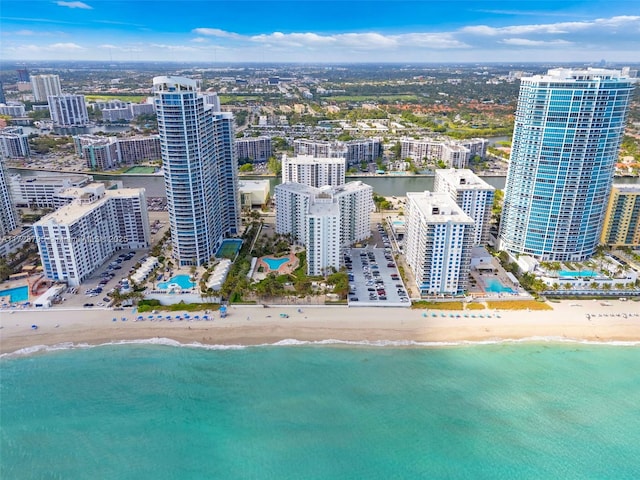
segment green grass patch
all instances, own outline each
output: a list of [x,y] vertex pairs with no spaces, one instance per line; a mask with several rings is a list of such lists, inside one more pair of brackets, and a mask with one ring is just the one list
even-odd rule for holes
[[209,310],[216,311],[220,309],[220,305],[216,303],[211,303],[191,304],[181,303],[170,305],[160,305],[158,300],[143,300],[138,303],[137,312],[140,313],[150,312],[154,310],[170,312],[181,311],[187,311],[191,312]]
[[140,103],[146,100],[147,96],[145,95],[138,95],[106,94],[94,95],[85,95],[85,99],[89,102],[108,101],[115,100],[119,100],[125,102]]
[[129,174],[151,174],[155,173],[156,169],[155,167],[141,166],[133,166],[126,170],[124,173]]

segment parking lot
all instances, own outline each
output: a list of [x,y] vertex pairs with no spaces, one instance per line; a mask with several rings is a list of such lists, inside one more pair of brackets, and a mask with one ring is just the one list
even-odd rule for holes
[[365,248],[354,248],[347,250],[344,254],[344,261],[348,271],[349,277],[350,292],[348,298],[349,307],[366,306],[404,306],[409,307],[411,303],[405,287],[399,274],[390,248],[379,248],[367,247]]
[[113,255],[112,258],[95,271],[93,275],[88,279],[84,281],[80,287],[69,287],[61,294],[64,299],[64,303],[67,308],[72,307],[98,308],[110,306],[112,302],[108,295],[117,285],[131,273],[133,267],[142,257],[147,256],[145,252],[122,251]]

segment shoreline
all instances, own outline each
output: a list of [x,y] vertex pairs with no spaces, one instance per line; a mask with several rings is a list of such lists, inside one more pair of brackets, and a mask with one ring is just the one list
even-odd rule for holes
[[[150,313],[138,314],[132,310],[116,311],[109,309],[63,309],[0,311],[0,357],[12,357],[57,349],[110,344],[159,343],[208,348],[303,344],[408,347],[420,348],[499,343],[542,342],[604,344],[640,346],[640,318],[636,302],[611,301],[609,306],[593,301],[551,303],[553,310],[536,311],[516,310],[474,310],[475,318],[455,317],[460,311],[426,310],[402,308],[294,306],[265,308],[253,306],[230,306],[227,318],[219,318],[219,312],[214,312],[213,320],[194,319],[202,312],[189,312],[190,319],[174,320],[181,312],[169,312],[173,319],[169,322],[162,311],[149,320]],[[282,319],[279,313],[285,313],[290,316]],[[143,316],[143,321],[136,321],[139,315]]]

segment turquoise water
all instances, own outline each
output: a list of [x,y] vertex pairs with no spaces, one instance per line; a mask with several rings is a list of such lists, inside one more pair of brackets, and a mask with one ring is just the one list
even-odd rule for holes
[[189,289],[196,285],[192,281],[191,283],[189,275],[177,275],[165,282],[161,282],[157,284],[157,288],[163,290],[168,290],[172,284],[177,284],[180,288],[185,289]]
[[219,350],[153,345],[123,345],[61,351],[27,357],[1,359],[0,478],[221,479],[411,479],[422,478],[533,479],[637,478],[640,471],[640,347],[589,346],[574,344],[501,344],[431,349],[328,346],[280,346]]
[[272,270],[277,270],[281,267],[280,266],[286,263],[290,260],[289,257],[279,258],[263,257],[263,261],[267,264],[271,271]]
[[597,277],[599,273],[590,270],[574,271],[561,270],[557,272],[560,277]]
[[512,288],[504,286],[498,279],[493,278],[489,278],[485,280],[485,291],[492,293],[514,293],[514,290]]
[[9,302],[12,303],[23,302],[28,301],[28,286],[19,286],[21,287],[16,287],[4,290],[0,290],[0,297],[5,296],[9,296]]

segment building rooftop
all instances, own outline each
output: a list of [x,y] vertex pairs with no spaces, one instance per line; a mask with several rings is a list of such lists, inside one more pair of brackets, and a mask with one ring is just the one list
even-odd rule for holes
[[[137,197],[144,192],[144,188],[127,188],[112,190],[104,190],[104,185],[95,183],[83,188],[71,188],[67,189],[63,192],[65,196],[73,196],[77,199],[66,205],[47,215],[34,224],[35,225],[51,221],[61,224],[70,224],[76,221],[95,209],[101,206],[109,200],[115,198]],[[87,188],[95,185],[99,185],[103,186],[101,194],[95,195],[93,191]]]
[[473,190],[495,190],[495,188],[480,178],[475,173],[468,169],[437,169],[436,174],[449,183],[458,189]]
[[433,223],[444,223],[450,221],[457,223],[465,223],[474,224],[474,222],[451,198],[447,193],[425,191],[423,192],[407,192],[407,199],[413,203],[420,211],[428,222]]

